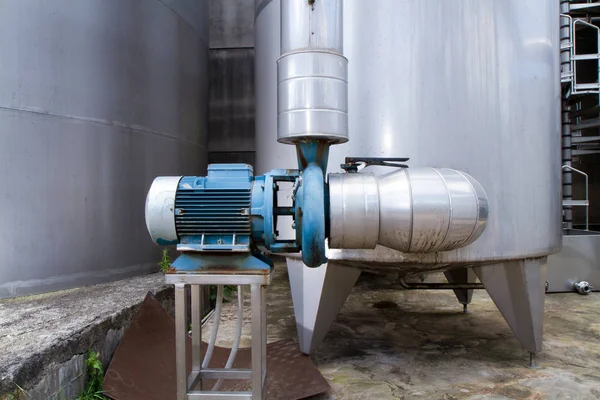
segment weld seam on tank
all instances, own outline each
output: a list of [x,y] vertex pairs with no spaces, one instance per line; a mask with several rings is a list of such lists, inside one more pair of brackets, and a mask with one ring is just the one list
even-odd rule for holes
[[297,77],[285,78],[278,82],[283,83],[292,80],[304,79],[305,77],[306,79],[313,78],[317,78],[333,80],[339,81],[344,83],[348,83],[347,79],[340,78],[331,76],[321,75],[312,75],[308,76],[301,76]]
[[[319,111],[339,113],[339,114],[346,115],[347,113],[335,109],[329,108],[311,108],[310,110],[311,112],[315,111],[319,112]],[[298,113],[308,111],[305,109],[291,109],[284,112],[279,113],[281,114]]]
[[53,117],[59,119],[71,120],[85,123],[103,125],[101,126],[121,128],[125,130],[143,134],[152,135],[169,140],[174,141],[179,144],[183,144],[198,147],[204,149],[205,145],[177,137],[167,133],[153,130],[144,126],[138,125],[133,126],[116,120],[110,120],[85,116],[81,116],[65,114],[61,114],[47,111],[41,111],[37,109],[32,109],[25,106],[17,107],[0,105],[0,110],[4,110],[12,112],[19,112],[36,115]]

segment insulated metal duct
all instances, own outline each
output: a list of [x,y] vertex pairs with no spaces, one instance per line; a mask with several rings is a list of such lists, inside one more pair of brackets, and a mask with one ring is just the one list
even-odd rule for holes
[[330,229],[329,244],[330,248],[347,249],[357,248],[372,249],[378,244],[406,253],[422,253],[453,250],[470,244],[480,236],[486,225],[488,214],[488,203],[486,193],[477,181],[465,173],[450,169],[422,168],[411,168],[398,170],[378,177],[368,173],[329,174],[330,205]]
[[284,143],[295,143],[302,140],[314,139],[327,141],[331,143],[342,143],[348,140],[348,82],[347,60],[343,55],[343,28],[342,24],[343,4],[341,0],[325,0],[303,1],[282,1],[281,8],[281,56],[278,61],[278,141]]

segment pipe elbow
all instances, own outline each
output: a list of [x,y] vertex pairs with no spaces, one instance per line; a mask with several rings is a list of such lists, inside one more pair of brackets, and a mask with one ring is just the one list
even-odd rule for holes
[[373,248],[378,244],[406,253],[423,253],[453,250],[468,245],[477,239],[483,232],[487,222],[489,206],[486,193],[480,184],[472,177],[465,173],[451,169],[421,168],[410,168],[397,170],[378,177],[368,174],[330,174],[330,248]]

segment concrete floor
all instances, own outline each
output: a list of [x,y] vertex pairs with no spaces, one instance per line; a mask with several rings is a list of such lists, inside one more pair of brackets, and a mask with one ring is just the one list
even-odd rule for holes
[[[331,391],[318,399],[600,399],[600,293],[583,296],[575,294],[550,294],[546,298],[544,349],[538,358],[539,369],[527,369],[528,355],[520,346],[502,317],[485,291],[476,291],[468,314],[464,314],[451,291],[401,291],[385,287],[390,278],[363,273],[323,343],[312,358],[331,386]],[[273,283],[268,292],[269,341],[297,337],[286,267],[281,261],[276,267]],[[220,331],[219,345],[230,346],[235,324],[235,304],[226,303]],[[249,346],[247,335],[242,345]],[[250,331],[246,325],[244,335]]]

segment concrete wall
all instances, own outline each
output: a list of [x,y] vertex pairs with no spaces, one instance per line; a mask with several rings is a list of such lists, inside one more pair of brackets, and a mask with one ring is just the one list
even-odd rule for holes
[[254,68],[254,2],[250,0],[209,0],[210,27],[209,38],[209,75],[209,118],[208,163],[231,162],[243,162],[255,165],[255,151]]

